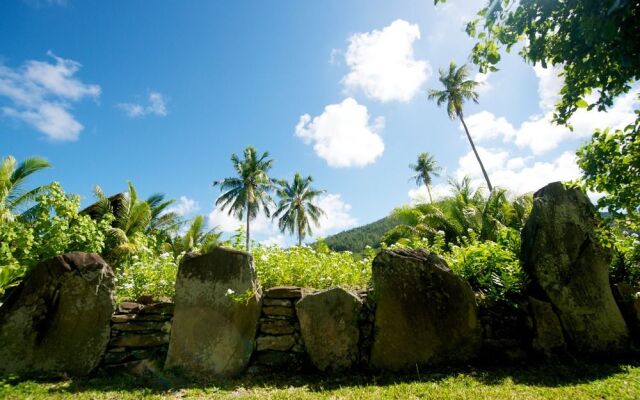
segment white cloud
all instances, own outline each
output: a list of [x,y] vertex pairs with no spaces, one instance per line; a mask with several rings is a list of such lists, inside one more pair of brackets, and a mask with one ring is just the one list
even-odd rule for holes
[[[408,194],[410,201],[412,205],[424,203],[429,203],[429,196],[428,191],[425,185],[421,185],[420,187],[409,190]],[[436,201],[445,197],[450,194],[450,186],[447,184],[442,183],[431,186],[431,193],[433,201]]]
[[167,209],[167,212],[172,212],[180,216],[184,216],[198,210],[200,208],[198,202],[185,196],[181,196],[178,202],[171,207]]
[[[487,149],[478,146],[477,150],[485,168],[488,173],[501,169],[505,164],[510,154],[506,150],[498,149]],[[467,175],[472,176],[478,175],[482,177],[480,166],[472,150],[468,152],[468,153],[459,159],[459,164],[456,173],[458,179],[462,178]]]
[[373,126],[369,122],[369,115],[366,106],[360,105],[352,98],[347,98],[341,103],[326,106],[322,114],[313,118],[308,114],[302,115],[295,129],[295,134],[308,144],[313,143],[316,154],[323,159],[332,167],[348,167],[355,166],[362,167],[375,161],[384,152],[384,144],[378,133],[384,129],[384,118],[380,117],[374,119]]
[[562,66],[557,65],[545,68],[538,64],[533,67],[533,69],[535,74],[538,79],[538,85],[539,103],[540,109],[544,112],[552,111],[561,98],[560,91],[564,83],[564,79],[560,75],[563,69]]
[[[493,186],[506,188],[517,195],[538,190],[549,183],[556,181],[566,181],[580,178],[580,171],[577,165],[575,154],[568,151],[563,153],[557,158],[549,162],[543,162],[539,161],[531,163],[530,158],[510,157],[507,150],[498,150],[490,154],[483,148],[480,154]],[[459,179],[466,175],[470,176],[475,186],[486,186],[481,171],[473,153],[471,151],[459,159],[459,164],[456,174]],[[471,160],[475,161],[475,165],[472,165]]]
[[117,106],[125,112],[131,118],[139,117],[148,115],[165,116],[167,115],[167,102],[165,98],[161,93],[152,91],[148,95],[147,100],[147,104],[145,105],[138,103],[119,103]]
[[490,76],[490,72],[484,73],[477,72],[473,79],[479,84],[476,89],[477,92],[482,93],[486,93],[492,89],[492,86],[488,80]]
[[214,209],[208,214],[208,224],[210,229],[217,227],[223,232],[232,232],[238,229],[239,226],[244,223],[238,219],[233,215],[229,215],[227,211],[223,211],[218,208],[217,209],[214,205]]
[[72,103],[77,102],[87,97],[98,98],[101,92],[100,86],[84,83],[74,77],[81,67],[79,63],[72,60],[59,57],[49,51],[47,54],[53,59],[53,63],[33,60],[26,61],[21,67],[14,69],[0,64],[0,96],[9,100],[11,104],[2,107],[3,115],[21,120],[54,140],[76,140],[84,127],[71,114]]
[[23,2],[30,6],[34,8],[39,8],[49,6],[58,6],[62,7],[66,6],[68,1],[66,0],[23,0]]
[[352,206],[349,204],[343,201],[340,194],[327,194],[322,196],[318,199],[317,206],[321,208],[325,214],[319,219],[319,227],[313,228],[314,236],[323,236],[350,228],[357,224],[357,219],[350,215]]
[[271,236],[266,239],[259,242],[263,245],[268,246],[272,246],[285,247],[287,244],[286,238],[282,234],[278,234],[278,235]]
[[[480,142],[501,137],[503,137],[505,141],[511,139],[515,134],[515,130],[511,124],[503,117],[497,117],[491,113],[486,111],[482,111],[471,115],[464,120],[474,141]],[[458,128],[464,133],[464,128],[461,123]]]
[[417,94],[423,84],[431,74],[431,68],[428,62],[415,59],[414,54],[413,43],[420,38],[420,30],[417,24],[411,24],[406,21],[399,19],[381,30],[355,34],[349,38],[349,44],[344,60],[351,71],[341,80],[346,90],[360,89],[369,97],[383,102],[394,101],[408,102]]
[[640,88],[636,86],[632,91],[618,98],[606,113],[595,110],[578,109],[573,115],[569,122],[573,127],[573,131],[566,127],[551,123],[555,105],[560,99],[559,93],[563,80],[557,74],[562,70],[557,67],[546,69],[536,65],[533,70],[538,78],[539,107],[543,113],[530,117],[517,128],[503,117],[498,117],[490,112],[484,111],[470,115],[466,119],[472,137],[478,142],[501,138],[505,142],[513,142],[520,148],[528,148],[536,155],[543,154],[558,147],[562,142],[572,139],[590,137],[596,129],[608,128],[619,129],[627,125],[635,119],[634,111],[638,105],[638,95]]

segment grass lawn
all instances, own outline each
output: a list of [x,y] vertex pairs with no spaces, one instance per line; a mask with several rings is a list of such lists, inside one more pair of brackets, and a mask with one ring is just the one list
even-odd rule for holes
[[329,377],[305,374],[288,377],[277,375],[246,376],[241,379],[194,384],[173,377],[158,375],[144,379],[127,376],[114,378],[100,377],[82,380],[67,380],[43,382],[10,380],[0,381],[0,399],[151,399],[174,398],[287,399],[355,399],[359,400],[387,398],[396,399],[554,399],[573,400],[584,399],[640,399],[640,363],[619,365],[609,364],[588,364],[499,368],[491,367],[481,367],[423,371],[411,375],[338,375]]

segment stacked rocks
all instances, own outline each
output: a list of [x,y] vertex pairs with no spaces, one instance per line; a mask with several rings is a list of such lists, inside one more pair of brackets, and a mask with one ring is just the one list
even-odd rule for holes
[[298,322],[294,305],[302,297],[303,288],[284,286],[267,289],[264,294],[262,308],[262,314],[259,322],[258,333],[256,339],[256,353],[254,353],[254,364],[258,366],[275,367],[280,367],[284,366],[298,368],[302,366],[305,350],[300,333],[300,327]]
[[116,311],[111,318],[111,338],[102,364],[108,367],[125,366],[130,363],[137,363],[144,360],[163,360],[166,356],[173,314],[174,304],[169,302],[157,302],[147,297],[138,300],[142,302],[130,302],[126,301],[119,304]]

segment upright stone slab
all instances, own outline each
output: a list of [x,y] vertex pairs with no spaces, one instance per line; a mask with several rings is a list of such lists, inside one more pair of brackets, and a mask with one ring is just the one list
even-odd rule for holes
[[538,291],[549,299],[557,313],[567,337],[568,344],[581,354],[599,354],[606,355],[624,352],[630,344],[629,334],[622,316],[615,302],[609,285],[608,272],[611,256],[609,251],[600,246],[595,234],[597,224],[594,208],[585,194],[577,189],[566,188],[561,182],[554,182],[535,192],[532,212],[523,230],[521,254],[525,269],[532,278],[533,284],[532,291]]
[[358,317],[363,304],[357,296],[341,288],[336,287],[328,290],[306,295],[296,304],[296,310],[300,324],[301,333],[309,357],[314,366],[322,371],[329,370],[335,371],[349,368],[355,365],[359,358],[359,351],[358,347],[359,339]]
[[242,372],[247,366],[252,353],[259,315],[261,294],[257,282],[252,256],[244,252],[221,248],[217,248],[206,254],[197,256],[187,255],[179,267],[176,284],[175,307],[169,347],[165,368],[178,370],[188,375],[199,377],[218,376],[233,376]]
[[106,348],[110,335],[110,319],[115,307],[113,272],[107,263],[98,255],[79,252],[71,252],[45,261],[37,265],[11,293],[0,309],[0,375],[8,374],[50,376],[66,375],[81,376],[90,373],[98,364]]
[[550,303],[538,300],[529,296],[529,303],[534,326],[533,333],[532,348],[547,359],[562,355],[566,352],[566,345],[560,322]]
[[481,329],[474,295],[468,283],[452,273],[444,261],[436,255],[423,250],[388,250],[380,253],[373,261],[373,272],[374,296],[376,303],[374,339],[371,356],[371,363],[374,368],[393,370],[415,369],[417,365],[428,365],[463,362],[473,358],[478,354],[481,343]]

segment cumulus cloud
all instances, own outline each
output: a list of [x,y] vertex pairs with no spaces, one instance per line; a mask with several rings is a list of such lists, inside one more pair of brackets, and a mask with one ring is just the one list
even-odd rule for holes
[[476,90],[477,92],[481,93],[485,93],[491,90],[493,88],[492,87],[489,81],[490,72],[484,73],[477,72],[473,79],[479,84]]
[[[429,196],[428,191],[425,185],[421,185],[420,187],[416,188],[410,189],[408,193],[409,198],[412,205],[424,203],[429,203]],[[436,201],[445,197],[450,194],[450,187],[448,184],[440,183],[439,184],[433,185],[430,188],[433,201]]]
[[350,167],[354,166],[361,167],[372,163],[384,152],[384,143],[379,134],[384,129],[384,118],[380,117],[374,119],[373,124],[369,123],[369,114],[366,106],[358,104],[353,98],[347,98],[341,103],[326,106],[322,114],[313,118],[308,114],[302,115],[295,129],[295,134],[308,144],[313,143],[314,152],[332,167]]
[[[563,153],[553,160],[545,162],[541,161],[534,161],[530,158],[516,157],[511,157],[507,150],[494,150],[492,156],[487,149],[478,148],[493,186],[506,188],[517,195],[538,190],[550,182],[574,180],[580,177],[580,170],[577,164],[575,154],[568,151]],[[469,152],[459,159],[458,168],[456,172],[457,177],[461,178],[466,175],[470,176],[475,186],[485,186],[485,182],[478,164],[473,153]],[[475,166],[471,161],[475,161]]]
[[2,107],[2,111],[5,116],[23,121],[53,140],[76,140],[83,129],[83,125],[77,121],[71,112],[73,103],[77,102],[87,97],[97,99],[102,91],[99,85],[86,84],[74,77],[82,65],[75,61],[58,57],[50,51],[46,54],[52,58],[52,62],[32,60],[26,61],[20,68],[10,68],[0,63],[0,97],[5,98],[9,104]]
[[185,196],[181,196],[178,202],[173,205],[167,209],[167,212],[172,212],[180,216],[184,216],[196,211],[200,208],[198,202]]
[[319,220],[319,227],[314,229],[314,236],[323,236],[353,227],[357,224],[357,219],[351,215],[351,210],[352,206],[344,201],[343,200],[340,194],[327,194],[320,197],[317,204],[325,213]]
[[[619,97],[607,112],[600,112],[593,110],[580,109],[575,112],[569,122],[573,127],[573,131],[564,126],[560,126],[551,122],[555,105],[560,100],[559,91],[563,84],[560,67],[553,67],[545,69],[540,66],[534,66],[534,71],[538,80],[539,107],[542,113],[533,115],[516,127],[505,118],[486,111],[482,111],[468,116],[466,121],[472,136],[477,142],[481,142],[501,138],[505,142],[512,142],[521,148],[528,148],[536,155],[540,155],[556,148],[564,141],[577,138],[585,138],[591,136],[596,129],[606,128],[619,129],[627,125],[635,119],[634,111],[638,105],[638,95],[640,88],[636,87],[629,93]],[[462,124],[459,129],[463,131]]]
[[350,68],[350,72],[343,78],[342,83],[347,91],[360,89],[369,97],[383,102],[394,101],[408,102],[417,94],[423,84],[431,74],[432,70],[428,62],[415,59],[413,45],[416,40],[420,38],[420,30],[417,24],[411,24],[406,21],[399,19],[381,30],[355,34],[349,38],[349,44],[345,56],[346,65]]
[[161,93],[152,91],[147,95],[147,104],[135,103],[120,103],[116,106],[124,111],[126,115],[132,118],[140,117],[148,115],[163,116],[167,116],[167,101]]
[[220,231],[229,233],[235,231],[244,223],[241,221],[233,215],[229,215],[227,211],[224,211],[214,206],[212,210],[208,215],[208,224],[210,229],[217,227]]

